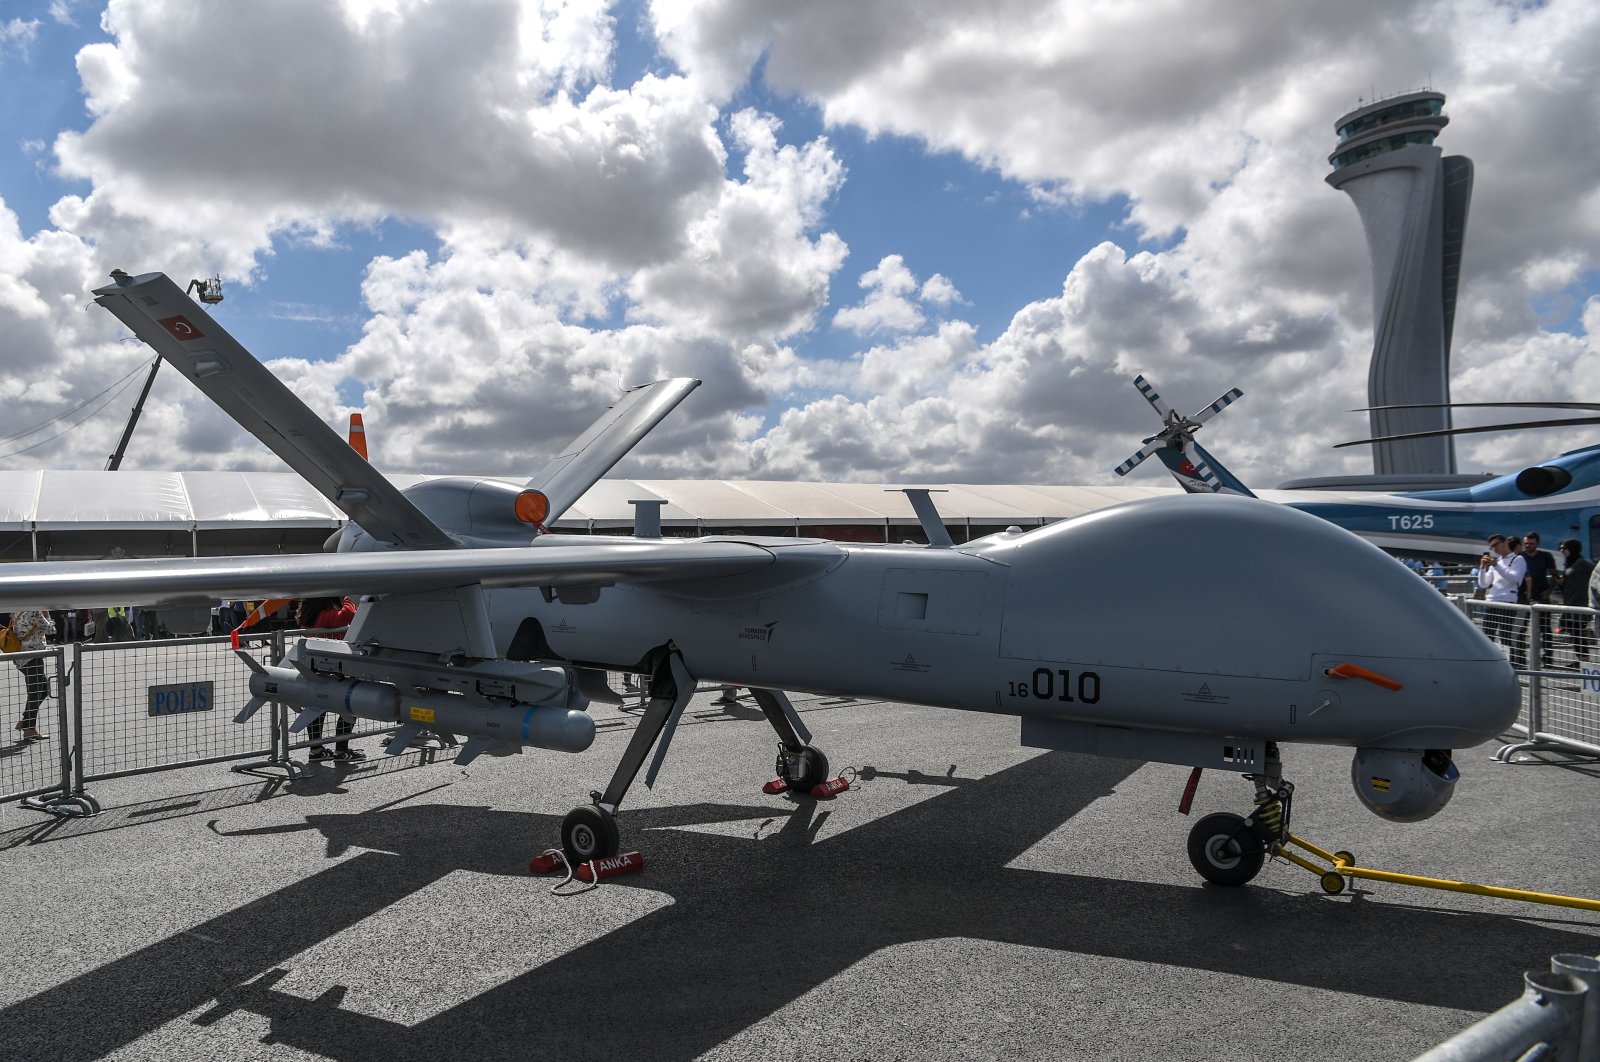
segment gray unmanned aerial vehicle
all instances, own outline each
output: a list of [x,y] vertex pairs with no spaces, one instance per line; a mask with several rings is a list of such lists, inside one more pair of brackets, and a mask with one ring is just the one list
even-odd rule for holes
[[267,700],[299,709],[298,728],[327,711],[399,725],[392,753],[422,730],[467,739],[459,760],[534,747],[581,753],[594,739],[589,700],[607,698],[605,670],[648,675],[649,704],[607,786],[564,818],[561,845],[575,862],[618,852],[617,809],[642,768],[652,783],[697,680],[748,685],[779,739],[778,771],[797,795],[828,777],[827,761],[782,691],[799,690],[1018,716],[1023,745],[1240,772],[1255,787],[1252,813],[1206,815],[1190,834],[1189,857],[1209,881],[1242,885],[1287,836],[1291,783],[1283,778],[1280,744],[1306,742],[1353,747],[1352,783],[1362,804],[1390,820],[1424,820],[1448,803],[1458,776],[1451,752],[1495,738],[1516,718],[1520,691],[1506,658],[1440,594],[1376,548],[1321,519],[1247,497],[1185,496],[1137,501],[1040,528],[953,544],[925,490],[908,490],[929,542],[925,545],[861,545],[797,538],[730,536],[665,541],[642,510],[635,537],[550,536],[541,532],[697,385],[674,379],[635,389],[521,488],[494,480],[440,479],[396,490],[163,274],[116,274],[96,299],[352,518],[323,555],[11,564],[0,575],[0,607],[74,607],[119,602],[200,612],[216,599],[367,594],[344,642],[307,639],[275,665],[252,664],[250,713]]

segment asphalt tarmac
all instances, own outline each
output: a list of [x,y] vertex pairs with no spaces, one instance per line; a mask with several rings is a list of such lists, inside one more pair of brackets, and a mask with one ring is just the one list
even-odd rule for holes
[[[1374,883],[1328,897],[1308,872],[1271,862],[1250,887],[1205,885],[1183,854],[1192,819],[1210,810],[1246,811],[1251,789],[1238,776],[1206,773],[1189,820],[1176,813],[1186,769],[1019,749],[1016,720],[876,702],[800,700],[802,715],[852,789],[828,803],[763,795],[775,741],[753,704],[719,709],[705,693],[693,703],[654,792],[637,785],[621,815],[624,848],[644,851],[645,870],[563,897],[526,870],[529,858],[556,842],[561,815],[610,776],[634,716],[606,708],[591,752],[480,759],[469,767],[378,755],[364,764],[320,764],[291,784],[238,775],[219,765],[104,782],[92,788],[107,809],[95,819],[58,820],[0,805],[0,869],[10,903],[0,918],[0,1060],[99,1059],[639,1059],[662,1060],[1410,1058],[1520,994],[1522,974],[1560,952],[1600,954],[1600,914]],[[1286,774],[1297,783],[1294,832],[1377,868],[1600,897],[1600,843],[1592,827],[1600,769],[1576,763],[1493,764],[1490,746],[1457,754],[1464,776],[1455,800],[1430,822],[1401,826],[1374,818],[1350,792],[1348,750],[1286,747]]]

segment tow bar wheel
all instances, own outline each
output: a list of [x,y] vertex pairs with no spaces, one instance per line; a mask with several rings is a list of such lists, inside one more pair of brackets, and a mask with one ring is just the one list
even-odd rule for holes
[[620,835],[614,817],[603,809],[594,805],[585,805],[573,809],[564,818],[561,831],[562,848],[570,863],[575,864],[615,856],[620,848]]
[[1208,815],[1199,820],[1189,834],[1187,849],[1190,861],[1203,878],[1217,885],[1238,886],[1246,884],[1257,875],[1264,863],[1265,852],[1263,844],[1245,819],[1232,813],[1220,812]]

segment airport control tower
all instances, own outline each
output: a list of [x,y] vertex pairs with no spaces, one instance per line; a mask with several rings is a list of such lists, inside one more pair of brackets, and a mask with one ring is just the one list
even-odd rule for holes
[[[1448,402],[1450,349],[1460,263],[1473,178],[1472,160],[1459,156],[1444,157],[1433,141],[1450,119],[1442,113],[1445,95],[1427,89],[1395,96],[1360,107],[1337,120],[1338,147],[1329,158],[1334,170],[1325,180],[1354,199],[1363,224],[1372,264],[1375,338],[1369,372],[1369,405]],[[1375,472],[1380,475],[1448,475],[1456,472],[1453,442],[1449,437],[1373,445]],[[1370,413],[1374,436],[1451,427],[1448,409]]]

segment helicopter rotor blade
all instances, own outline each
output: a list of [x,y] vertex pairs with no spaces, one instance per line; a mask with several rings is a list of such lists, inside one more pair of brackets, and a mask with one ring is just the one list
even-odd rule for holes
[[1142,375],[1135,376],[1134,383],[1136,387],[1149,403],[1164,420],[1172,411],[1170,407]]
[[1394,404],[1365,407],[1351,410],[1351,412],[1396,410],[1407,409],[1463,408],[1533,408],[1578,409],[1600,411],[1600,404],[1575,402],[1533,402],[1513,401],[1511,402],[1471,402]]
[[1351,441],[1335,444],[1334,449],[1372,443],[1458,435],[1538,428],[1574,426],[1600,424],[1600,417],[1586,417],[1522,422],[1446,429],[1384,436]]

